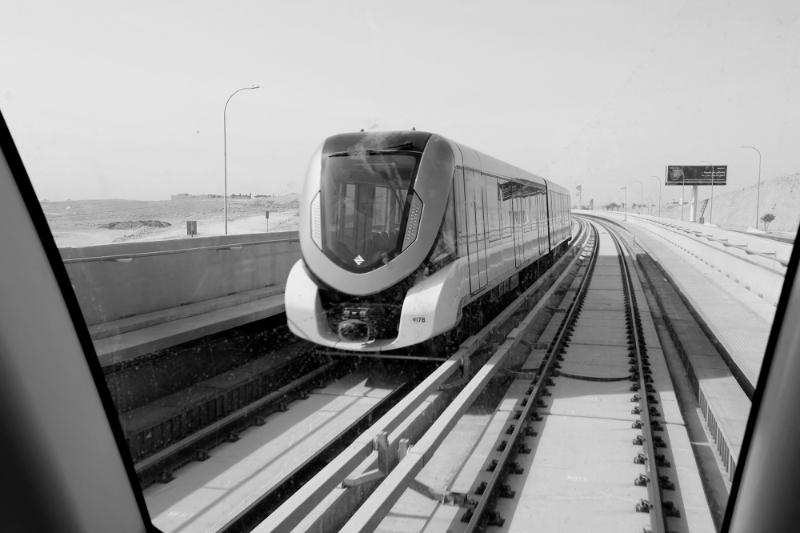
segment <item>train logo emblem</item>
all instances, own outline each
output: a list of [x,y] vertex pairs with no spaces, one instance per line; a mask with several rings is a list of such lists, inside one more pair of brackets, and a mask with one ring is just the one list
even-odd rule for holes
[[364,262],[364,259],[359,255],[354,258],[354,262],[359,266]]

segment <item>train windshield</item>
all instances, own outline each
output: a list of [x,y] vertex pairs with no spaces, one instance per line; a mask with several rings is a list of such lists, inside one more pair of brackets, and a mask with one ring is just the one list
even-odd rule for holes
[[364,152],[345,154],[333,154],[322,159],[321,197],[323,224],[323,252],[351,272],[367,272],[386,264],[401,251],[403,227],[413,184],[421,154],[416,152],[396,152]]

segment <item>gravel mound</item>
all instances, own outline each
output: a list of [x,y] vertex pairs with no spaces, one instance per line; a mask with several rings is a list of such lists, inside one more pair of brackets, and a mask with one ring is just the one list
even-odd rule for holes
[[171,224],[167,222],[155,220],[141,220],[137,221],[119,221],[106,224],[102,224],[97,227],[104,229],[120,230],[135,229],[145,227],[162,228],[171,226]]

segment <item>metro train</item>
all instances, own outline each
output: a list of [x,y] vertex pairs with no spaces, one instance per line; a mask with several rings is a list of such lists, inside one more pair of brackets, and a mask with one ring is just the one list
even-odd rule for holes
[[292,332],[319,345],[346,351],[383,352],[419,345],[443,334],[462,335],[491,302],[496,302],[507,293],[528,284],[567,247],[571,236],[569,193],[563,187],[436,134],[417,131],[347,133],[329,137],[313,154],[305,179],[300,208],[299,236],[303,258],[293,266],[287,281],[285,303],[287,321]]

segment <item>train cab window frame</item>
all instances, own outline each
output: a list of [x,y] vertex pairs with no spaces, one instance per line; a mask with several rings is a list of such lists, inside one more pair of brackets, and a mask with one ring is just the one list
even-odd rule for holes
[[[356,273],[365,273],[384,266],[402,252],[403,239],[414,194],[414,186],[421,159],[420,152],[391,150],[337,153],[323,157],[321,177],[321,214],[323,221],[322,250],[327,257],[346,270]],[[383,220],[376,219],[380,212],[384,214]],[[385,202],[376,210],[378,200]]]
[[430,272],[438,269],[447,264],[458,256],[456,222],[455,197],[454,190],[452,186],[448,197],[442,223],[440,228],[429,260],[426,262]]

